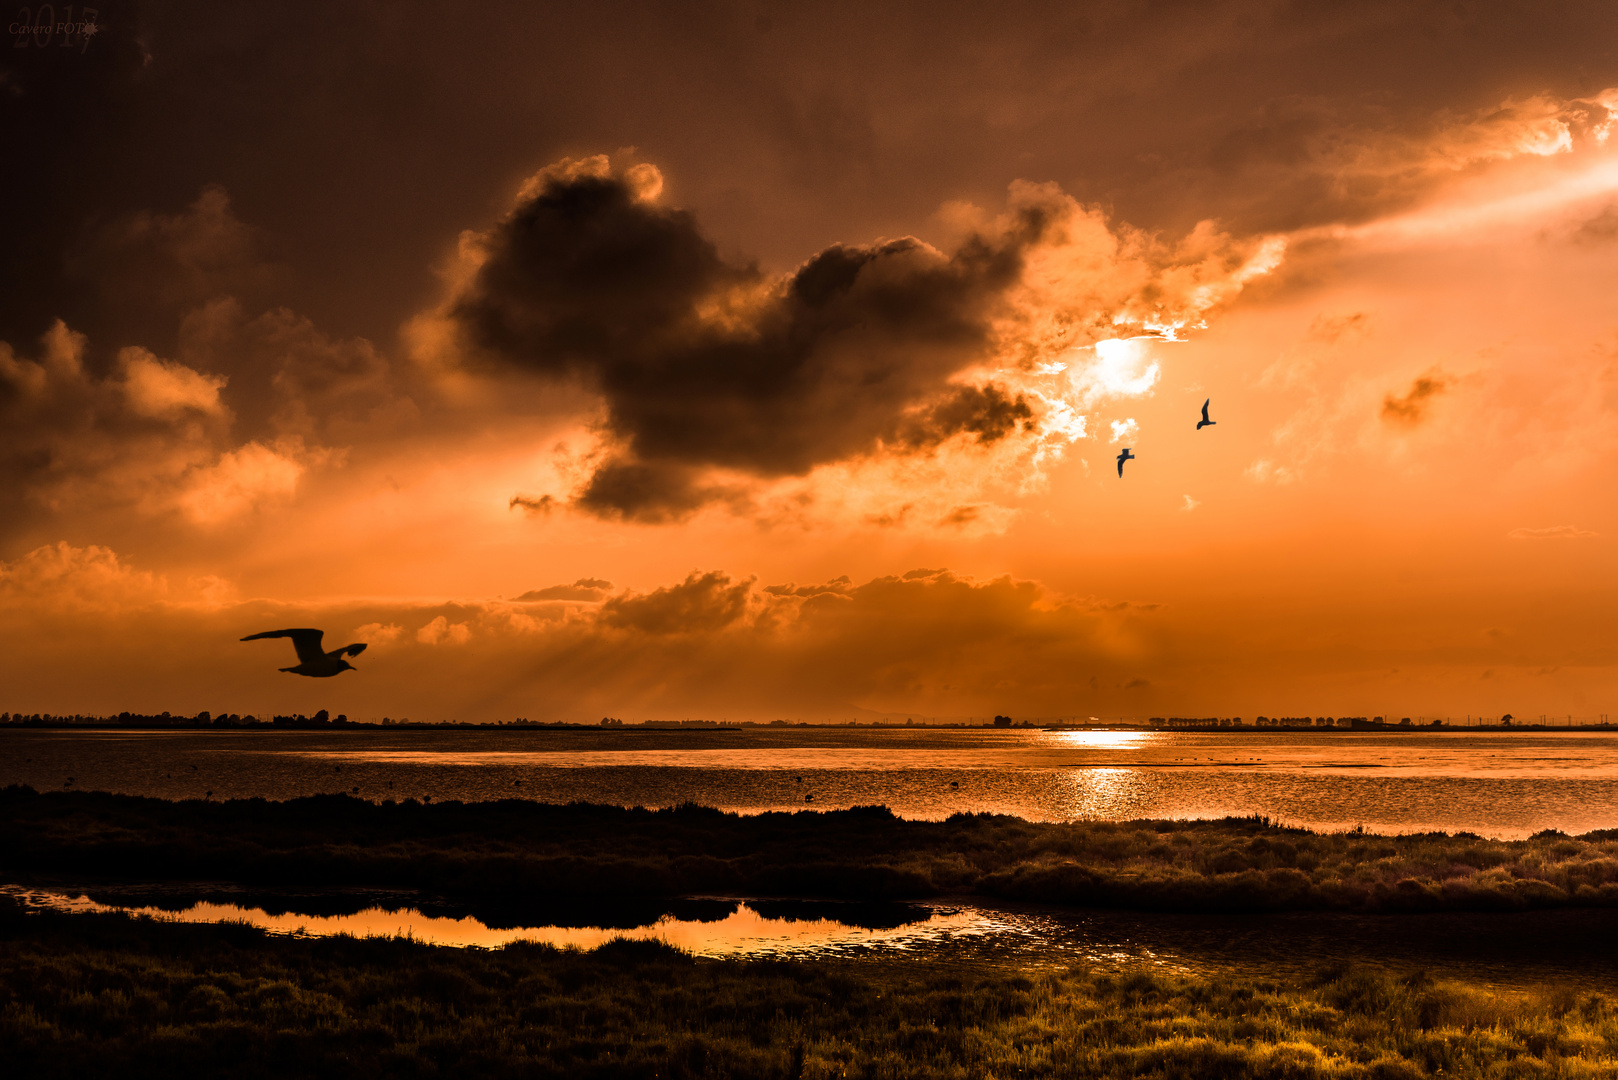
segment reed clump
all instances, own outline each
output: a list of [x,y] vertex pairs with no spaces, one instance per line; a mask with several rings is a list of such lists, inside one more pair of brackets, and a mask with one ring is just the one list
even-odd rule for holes
[[967,893],[1048,903],[1158,911],[1495,911],[1618,906],[1618,830],[1571,836],[1551,831],[1517,841],[1490,840],[1466,833],[1383,836],[1364,832],[1316,833],[1253,817],[1221,820],[1037,823],[1003,815],[960,814],[943,821],[905,821],[881,807],[742,815],[691,805],[656,810],[585,804],[551,805],[519,800],[467,803],[370,802],[337,794],[288,800],[172,801],[92,792],[38,792],[17,785],[0,790],[0,865],[12,871],[121,877],[145,881],[223,880],[262,885],[401,887],[460,897],[530,897],[562,902],[701,894],[891,899]]
[[491,951],[437,948],[405,940],[271,936],[247,926],[161,923],[119,915],[27,914],[0,905],[0,1042],[13,1075],[37,1078],[226,1076],[437,1077],[988,1077],[1337,1078],[1611,1076],[1618,1072],[1618,1009],[1603,996],[1555,990],[1504,995],[1476,985],[1346,967],[1294,983],[1258,979],[1179,977],[1144,970],[1104,975],[1078,968],[1030,973],[883,961],[753,962],[696,959],[654,942],[615,942],[588,954],[523,943]]

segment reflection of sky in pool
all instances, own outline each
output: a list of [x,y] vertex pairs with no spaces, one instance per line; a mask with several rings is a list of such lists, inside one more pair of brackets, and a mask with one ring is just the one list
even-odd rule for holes
[[[1618,924],[1602,909],[1527,913],[1360,916],[1319,912],[1214,916],[1063,910],[1034,905],[930,902],[866,905],[819,901],[690,901],[711,916],[706,920],[665,914],[624,929],[551,925],[505,928],[456,911],[434,916],[410,906],[372,906],[344,915],[272,914],[245,897],[151,905],[161,894],[148,888],[90,887],[102,904],[68,888],[30,888],[12,885],[0,891],[30,906],[72,912],[122,910],[168,920],[202,922],[241,921],[279,934],[405,936],[430,944],[492,948],[521,940],[589,950],[613,939],[657,939],[698,955],[716,957],[881,958],[1030,969],[1079,963],[1105,971],[1141,967],[1212,975],[1227,972],[1303,977],[1336,962],[1368,963],[1403,972],[1418,969],[1455,974],[1503,987],[1558,983],[1618,993],[1618,972],[1589,960],[1618,950]],[[261,898],[274,912],[300,903]]]
[[374,906],[351,914],[320,916],[294,913],[270,914],[263,909],[216,902],[199,902],[177,911],[150,906],[117,906],[100,903],[85,896],[6,886],[0,892],[17,898],[27,905],[80,913],[117,910],[180,922],[243,922],[274,932],[325,936],[345,934],[357,937],[409,936],[424,943],[465,947],[497,947],[520,940],[590,950],[612,939],[656,939],[700,956],[830,954],[853,947],[879,946],[902,949],[953,937],[1009,931],[1011,925],[979,910],[944,906],[914,907],[913,921],[897,926],[873,928],[855,926],[830,918],[811,919],[764,916],[743,901],[726,917],[708,921],[688,920],[666,915],[645,926],[620,929],[551,926],[492,929],[477,918],[433,916],[411,908],[392,910]]

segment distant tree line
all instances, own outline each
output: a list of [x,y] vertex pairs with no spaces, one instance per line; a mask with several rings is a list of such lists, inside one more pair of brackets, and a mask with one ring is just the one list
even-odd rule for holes
[[0,712],[0,727],[120,727],[144,729],[287,728],[294,729],[377,728],[382,727],[429,728],[480,728],[485,727],[572,728],[586,725],[563,721],[545,723],[521,719],[499,725],[454,721],[416,721],[386,717],[378,721],[352,721],[344,714],[333,715],[323,709],[310,716],[299,714],[258,716],[250,714],[200,712],[194,715],[162,713],[148,714],[125,711],[114,715],[63,714]]

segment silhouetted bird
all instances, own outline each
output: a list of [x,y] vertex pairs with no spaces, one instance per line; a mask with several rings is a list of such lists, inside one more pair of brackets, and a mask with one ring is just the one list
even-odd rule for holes
[[1121,479],[1122,476],[1124,463],[1128,460],[1132,460],[1137,457],[1131,453],[1130,448],[1124,448],[1121,453],[1117,455],[1117,464],[1118,474]]
[[322,651],[323,631],[318,629],[298,628],[265,632],[243,637],[241,641],[286,637],[291,638],[300,664],[278,670],[311,677],[331,677],[354,667],[344,658],[362,653],[367,646],[363,643],[351,644],[329,652]]
[[1198,430],[1205,426],[1213,425],[1218,423],[1209,419],[1209,403],[1211,399],[1205,400],[1201,413],[1201,420],[1197,423],[1196,428]]

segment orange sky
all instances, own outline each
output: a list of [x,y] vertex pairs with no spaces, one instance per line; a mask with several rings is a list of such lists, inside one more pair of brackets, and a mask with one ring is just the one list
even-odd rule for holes
[[[1231,5],[1148,41],[1126,3],[1085,29],[1020,8],[991,29],[879,10],[892,68],[854,69],[820,29],[733,7],[696,15],[743,38],[730,76],[706,75],[707,39],[627,40],[619,64],[591,67],[614,14],[558,30],[578,48],[549,76],[524,69],[520,45],[498,44],[484,65],[458,35],[430,55],[409,27],[388,42],[290,45],[264,26],[110,25],[106,59],[68,70],[7,56],[25,121],[64,80],[82,77],[121,109],[87,139],[132,171],[125,191],[42,215],[6,272],[29,282],[0,310],[0,711],[335,711],[429,719],[867,718],[876,716],[1597,714],[1616,710],[1612,491],[1618,459],[1618,61],[1580,51],[1614,16],[1571,4],[1546,17],[1566,34],[1537,36],[1482,22],[1449,31],[1495,61],[1479,72],[1419,4],[1302,24],[1281,5]],[[479,126],[476,98],[357,97],[328,82],[290,97],[288,117],[326,98],[344,130],[376,130],[352,146],[249,113],[247,139],[211,128],[181,152],[166,106],[256,35],[277,45],[224,82],[230,94],[292,80],[303,48],[380,71],[392,59],[445,86],[507,95],[532,132]],[[242,634],[304,624],[371,646],[352,673],[320,682],[281,674],[291,649]],[[327,192],[285,158],[283,190],[264,188],[250,148],[293,145],[332,164]],[[981,43],[954,66],[904,48],[903,29]],[[631,92],[630,72],[689,95],[685,113]],[[475,143],[486,167],[476,177],[432,155]],[[93,151],[67,144],[51,153],[71,167]],[[399,191],[419,172],[420,213]],[[1430,51],[1390,46],[1421,29]],[[1205,397],[1217,425],[1194,430]]]

